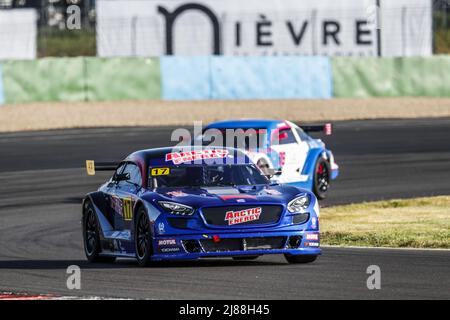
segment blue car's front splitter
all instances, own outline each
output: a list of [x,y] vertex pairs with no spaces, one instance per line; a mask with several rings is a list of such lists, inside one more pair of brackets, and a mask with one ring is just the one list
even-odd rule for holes
[[[219,233],[182,236],[167,236],[159,237],[154,239],[154,253],[151,260],[193,260],[201,258],[214,257],[226,257],[275,254],[304,255],[320,255],[321,251],[319,244],[319,233],[312,231],[303,231],[301,232],[277,232],[226,234]],[[293,245],[297,241],[299,246]]]

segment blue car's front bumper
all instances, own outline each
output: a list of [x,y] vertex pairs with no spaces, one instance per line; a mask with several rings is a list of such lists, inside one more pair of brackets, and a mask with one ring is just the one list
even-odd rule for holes
[[214,233],[182,235],[176,236],[159,236],[154,239],[154,254],[151,260],[187,260],[210,257],[223,257],[253,255],[278,254],[301,255],[317,255],[321,254],[318,231],[249,232],[229,233],[231,232],[221,233],[219,231]]

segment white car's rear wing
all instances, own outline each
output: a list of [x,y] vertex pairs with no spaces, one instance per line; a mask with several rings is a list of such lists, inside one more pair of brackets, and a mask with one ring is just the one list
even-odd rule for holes
[[300,127],[301,129],[306,132],[324,132],[326,136],[327,135],[331,135],[332,133],[332,125],[331,123],[327,123],[323,125],[301,126]]

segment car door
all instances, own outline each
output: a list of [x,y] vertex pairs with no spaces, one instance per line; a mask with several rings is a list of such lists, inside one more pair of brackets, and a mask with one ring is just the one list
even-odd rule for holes
[[310,148],[306,135],[301,128],[294,126],[296,127],[292,127],[295,137],[296,135],[297,145],[296,149],[297,157],[297,162],[298,168],[297,170],[300,175],[305,165],[306,161]]
[[109,181],[104,185],[101,188],[105,195],[108,200],[108,207],[106,208],[104,213],[108,221],[111,225],[114,230],[118,230],[121,223],[118,218],[119,212],[121,212],[121,203],[116,195],[117,183],[116,177],[117,177],[122,173],[126,166],[126,163],[121,163],[117,168]]
[[277,181],[281,183],[287,183],[301,180],[301,171],[304,165],[309,148],[306,142],[301,141],[294,131],[290,128],[283,128],[278,131],[278,141],[271,145],[271,148],[279,154],[282,165],[281,174],[277,177]]
[[115,202],[116,220],[116,225],[115,230],[131,230],[131,224],[133,220],[133,208],[138,198],[138,194],[142,188],[142,175],[139,166],[132,162],[127,162],[126,165],[120,175],[127,175],[127,178],[116,183],[115,191],[112,197],[112,202]]

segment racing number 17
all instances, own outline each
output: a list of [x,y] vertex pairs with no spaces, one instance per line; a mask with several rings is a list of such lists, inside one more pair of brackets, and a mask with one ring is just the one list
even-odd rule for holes
[[151,176],[155,176],[168,175],[170,174],[170,169],[168,168],[152,168],[151,171]]

